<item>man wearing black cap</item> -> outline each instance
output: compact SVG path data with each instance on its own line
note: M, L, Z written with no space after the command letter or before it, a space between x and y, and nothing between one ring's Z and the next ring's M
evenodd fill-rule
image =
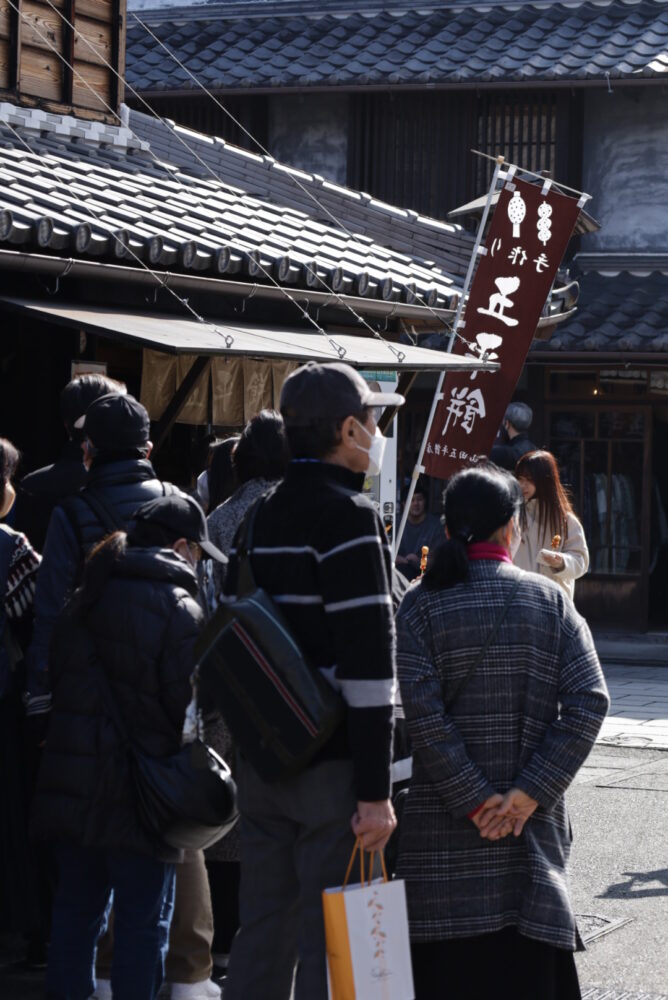
M394 684L394 630L391 597L392 558L382 523L372 504L360 493L366 473L379 471L385 441L376 426L374 407L402 405L404 397L372 392L358 373L343 363L324 365L309 363L290 375L283 387L280 405L292 460L284 480L261 503L254 526L253 570L257 584L270 593L283 612L312 669L321 671L347 703L344 722L306 769L289 780L267 785L242 757L239 767L242 848L240 906L241 927L232 947L224 1000L289 1000L296 966L295 1000L327 1000L327 986L321 890L341 883L357 835L367 850L383 848L396 824L389 796ZM225 591L235 594L237 565L233 549Z
M148 460L152 446L149 439L150 423L146 409L132 396L114 392L98 397L87 409L82 430L83 463L89 471L85 488L55 508L50 520L35 595L35 622L33 640L27 654L27 682L26 705L29 725L37 742L42 740L44 725L50 705L50 686L48 676L48 650L54 624L78 581L86 553L105 535L125 525L141 504L166 492Z

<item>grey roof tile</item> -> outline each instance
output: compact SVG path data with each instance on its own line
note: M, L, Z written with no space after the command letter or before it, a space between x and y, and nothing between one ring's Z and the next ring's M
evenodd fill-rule
M458 227L429 220L276 163L271 157L255 155L189 130L172 130L159 121L132 111L131 131L153 143L154 155L141 148L128 148L124 129L105 136L107 143L75 137L78 130L70 118L70 135L44 137L31 128L18 127L22 142L0 123L0 208L12 213L6 243L36 248L38 220L47 216L54 224L50 249L76 256L123 257L127 245L147 261L150 249L159 264L176 269L192 268L219 274L220 255L235 249L244 269L238 276L269 283L270 277L258 272L250 255L258 253L271 274L286 255L292 259L291 282L304 285L311 279L310 265L326 278L333 268L342 268L352 292L361 277L371 275L373 295L381 281L390 278L397 295L410 301L413 286L438 297L432 304L447 305L456 292L471 249L471 239ZM194 246L195 256L187 265L184 254ZM323 221L329 212L344 223ZM303 190L317 192L318 206ZM178 135L194 148L194 153L178 142ZM124 263L137 264L126 252ZM199 157L210 172L203 175Z
M668 327L668 275L657 271L644 276L622 271L613 278L593 271L578 277L580 287L577 315L559 326L558 331L547 341L535 341L532 350L558 352L598 351L613 352L667 352L668 342L665 332Z
M444 7L427 0L424 10L390 8L380 0L367 0L363 15L352 2L294 0L285 14L278 0L263 2L261 18L255 5L212 3L202 7L144 11L141 16L184 62L214 88L250 89L270 83L275 87L356 85L427 81L445 85L480 80L535 82L559 77L577 81L609 75L619 78L632 75L663 79L663 73L651 64L668 49L668 7L663 0L592 2L513 6L466 3ZM143 91L195 89L196 85L182 75L129 12L126 69L131 86Z

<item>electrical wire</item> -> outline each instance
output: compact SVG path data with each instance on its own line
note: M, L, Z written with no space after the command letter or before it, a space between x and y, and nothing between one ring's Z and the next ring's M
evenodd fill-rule
M139 94L104 56L50 0L44 0L70 29L123 84L130 91L136 96L155 118L161 118L146 100ZM401 363L405 358L405 353L389 342L373 327L346 301L327 284L308 264L304 264L305 269L345 308L353 315L358 323L366 327L373 337L384 343L396 359ZM345 349L338 345L313 318L261 264L258 260L257 266L273 285L281 290L283 294L295 304L305 318L309 320L321 334L325 336L341 358L345 356ZM225 186L225 182L175 130L171 131L187 150L217 182ZM87 81L83 81L107 109L112 114L121 121L120 115L113 109L88 85ZM48 45L71 71L76 72L61 53L53 46ZM11 6L16 10L13 0L8 0ZM149 149L157 163L159 158ZM48 43L46 36L40 36ZM130 129L133 135L138 136Z
M199 323L208 328L224 339L226 348L230 349L234 343L234 338L227 330L231 330L240 335L248 334L249 330L230 324L226 325L226 331L221 330L209 321L199 315L189 304L188 300L181 297L169 287L167 283L161 280L160 275L149 269L143 261L113 233L109 234L123 247L124 253L128 253L134 257L140 265L150 273L155 278L159 285L172 293L180 303L186 306ZM9 122L0 120L0 126L8 129L33 158L39 161L47 159L33 150L25 139ZM279 338L275 338L264 335L256 329L252 329L252 337L273 347L280 346L294 349L294 344ZM83 203L82 207L93 223L99 223L98 219ZM56 182L63 190L65 194L70 194L67 184L56 176ZM70 258L63 273L56 280L66 276L74 260Z
M269 272L257 261L258 268L268 279L299 311L302 315L327 341L341 360L347 354L346 349L336 342L283 286L279 284ZM37 27L32 22L28 22L34 32L61 61L87 88L104 107L123 124L120 115L106 103L82 75L67 60ZM126 251L138 261L156 280L159 285L165 288L200 322L210 327L226 339L226 347L230 335L218 331L216 327L197 313L187 300L178 295L168 284L167 280L163 280L144 263L128 246ZM150 148L148 152L159 167L166 172L172 182L176 180L184 191L188 192L187 186L176 176L167 170L164 164ZM375 335L387 345L395 356L400 353L404 356L398 359L401 362L405 356L402 352L397 352L387 341L369 327ZM16 5L13 0L6 1L24 21L28 21L27 17ZM87 41L79 31L75 32L101 58L109 68L114 70ZM50 0L46 0L50 7L71 27L71 23L51 4ZM91 210L85 205L87 215L95 222L99 221ZM218 182L223 184L220 178L203 163ZM141 139L133 130L128 128L129 132L141 143ZM198 155L182 140L193 157ZM331 294L340 299L333 290ZM120 80L124 79L116 73Z
M164 50L167 54L257 147L263 154L276 163L275 159L263 145L224 105L150 28L135 12L130 12L133 18ZM288 175L310 200L330 218L351 239L355 238L353 233L333 214L329 208L318 199L316 195L303 184L291 171ZM452 334L451 328L447 322L435 312L420 293L415 290L411 289L415 297L432 316ZM472 349L471 343L455 331L455 337L464 343L467 348ZM127 85L131 92L149 108L148 104L144 99L135 89ZM161 118L164 124L169 127L168 123L165 119ZM408 286L399 282L405 290Z
M156 280L157 284L168 291L200 322L208 326L224 339L227 348L232 347L233 339L230 334L224 333L197 313L189 303L170 287L167 280L162 280L156 272L151 270L141 258L133 251L131 247L122 242L119 236L112 231L110 235L123 250L123 255L129 255ZM25 138L7 121L1 119L0 124L9 130L24 147L31 156L38 160L46 159L33 150ZM80 202L80 207L85 215L95 224L99 224L99 220L84 202ZM56 182L69 197L69 190L65 182L56 177Z

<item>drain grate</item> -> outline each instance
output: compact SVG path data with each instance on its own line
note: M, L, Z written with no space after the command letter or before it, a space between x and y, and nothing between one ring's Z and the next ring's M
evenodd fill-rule
M588 944L630 922L630 918L623 918L615 919L593 914L576 914L577 924L585 944Z
M625 990L613 989L602 987L584 987L582 993L582 1000L668 1000L666 995L652 994L644 992L630 992Z

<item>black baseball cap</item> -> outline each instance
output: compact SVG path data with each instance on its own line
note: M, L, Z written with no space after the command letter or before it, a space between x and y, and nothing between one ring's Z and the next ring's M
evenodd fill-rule
M283 384L280 401L280 411L287 426L306 426L317 420L341 420L351 415L357 414L367 407L395 407L403 405L405 398L397 393L374 392L360 374L350 366L341 362L326 364L308 362L290 375Z
M174 535L175 539L182 538L198 544L206 554L221 563L228 563L228 557L210 541L205 515L197 501L184 493L176 492L146 502L136 510L133 516L135 521L142 521L158 525Z
M150 420L145 407L131 395L113 392L99 397L87 409L82 433L98 451L111 451L115 452L145 447L148 442L150 434Z

